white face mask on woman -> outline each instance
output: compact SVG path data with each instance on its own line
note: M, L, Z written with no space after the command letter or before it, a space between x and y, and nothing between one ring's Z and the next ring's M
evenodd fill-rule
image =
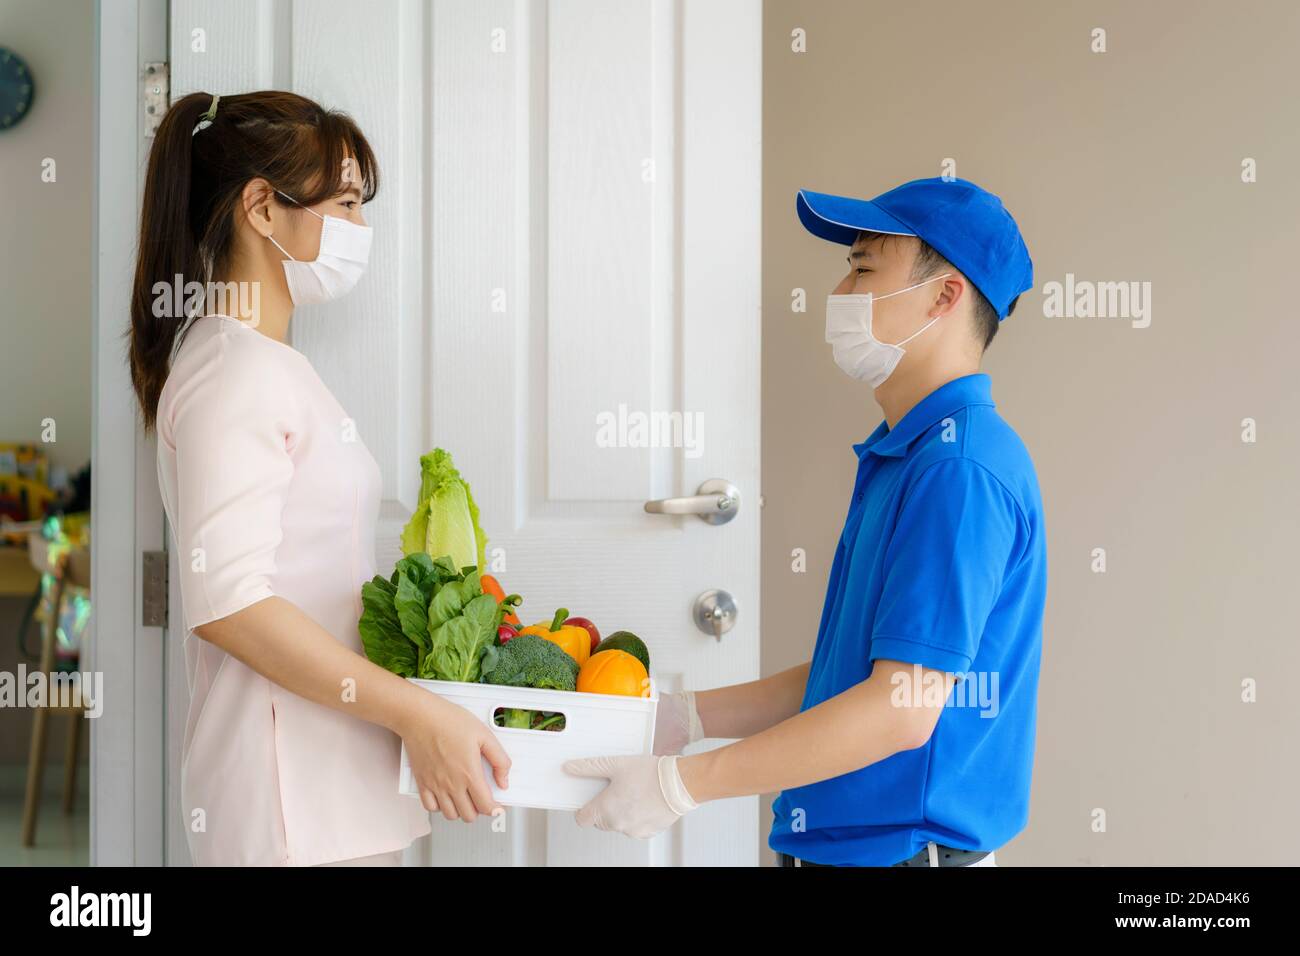
M873 302L907 292L951 275L943 274L898 291L880 296L867 294L828 295L826 311L826 341L832 345L835 362L849 376L867 383L873 388L879 387L891 374L905 353L901 346L926 330L941 317L936 317L908 338L897 344L882 343L874 337L872 326L873 314Z
M291 300L296 305L318 304L342 297L355 286L367 266L374 229L332 216L322 216L309 208L301 207L323 221L318 255L314 261L297 261L271 236L266 237L288 258L283 264ZM278 189L278 193L298 205L302 205Z

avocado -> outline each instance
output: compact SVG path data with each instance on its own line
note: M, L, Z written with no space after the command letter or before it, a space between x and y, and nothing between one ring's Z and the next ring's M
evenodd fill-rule
M602 640L597 646L593 654L608 650L621 650L637 658L649 673L650 663L648 649L644 642L634 634L628 631L617 631Z

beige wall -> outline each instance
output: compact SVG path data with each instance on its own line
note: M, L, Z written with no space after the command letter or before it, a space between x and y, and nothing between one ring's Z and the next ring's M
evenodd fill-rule
M1284 864L1300 844L1300 695L1293 686L1300 653L1296 576L1300 535L1300 325L1290 295L1300 241L1300 74L1294 68L1300 9L1295 3L1093 2L768 3L765 9L763 429L763 655L767 674L809 658L827 575L855 472L850 447L882 420L869 391L837 372L823 339L824 298L844 269L842 250L806 235L793 212L798 187L869 197L910 178L939 175L945 157L956 159L956 173L1001 194L1020 224L1036 265L1036 288L1025 295L984 359L998 406L1034 454L1046 509L1050 568L1031 817L1028 827L998 858L1003 865ZM1152 282L1152 321L1142 330L1121 319L1045 319L1042 287L1068 273L1085 280ZM1090 53L1092 28L1106 28L1108 53ZM791 573L790 552L807 548L808 573ZM1244 157L1258 160L1258 183L1240 181ZM790 311L794 288L808 291L807 314ZM1241 703L1242 681L1258 681L1258 703ZM1107 573L1090 570L1092 549L1106 548ZM1257 420L1258 442L1242 443L1241 421ZM807 53L789 49L795 27L807 31ZM1107 812L1107 832L1090 829L1095 807Z
M93 3L88 0L0 0L0 45L19 53L34 73L36 90L31 110L21 124L0 133L0 407L0 441L40 442L43 418L55 419L57 441L45 447L51 461L75 472L89 462L91 450L91 244L93 177ZM56 182L42 182L42 163L47 157L56 161Z

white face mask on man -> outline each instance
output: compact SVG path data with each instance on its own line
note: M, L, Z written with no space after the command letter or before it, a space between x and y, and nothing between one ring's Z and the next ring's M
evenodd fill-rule
M283 264L291 300L296 305L318 304L341 297L354 287L366 268L374 229L332 216L323 216L306 207L301 207L323 221L318 255L314 261L297 261L271 236L266 237L288 258ZM298 205L302 205L278 189L278 193Z
M905 293L951 275L948 273L928 279L907 288L878 297L870 293L863 294L828 295L826 310L826 341L832 346L835 362L846 374L875 388L880 386L894 370L906 352L901 347L933 325L941 316L936 316L919 330L898 344L883 343L875 338L872 327L873 313L873 302Z

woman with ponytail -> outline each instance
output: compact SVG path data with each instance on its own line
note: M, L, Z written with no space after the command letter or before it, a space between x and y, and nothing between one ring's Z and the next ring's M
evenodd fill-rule
M360 584L375 575L374 539L381 491L380 469L305 356L287 344L294 306L334 299L353 288L368 260L371 234L361 210L377 191L377 162L353 120L293 93L270 91L227 96L193 93L175 102L160 124L149 160L131 309L130 366L145 429L157 431L159 485L180 565L187 670L192 697L183 744L181 799L192 858L197 865L398 864L403 847L430 831L429 812L468 822L497 810L481 764L486 758L499 786L505 787L509 761L489 729L468 713L366 660L358 631ZM399 749L404 740L422 796L419 801L397 793Z

